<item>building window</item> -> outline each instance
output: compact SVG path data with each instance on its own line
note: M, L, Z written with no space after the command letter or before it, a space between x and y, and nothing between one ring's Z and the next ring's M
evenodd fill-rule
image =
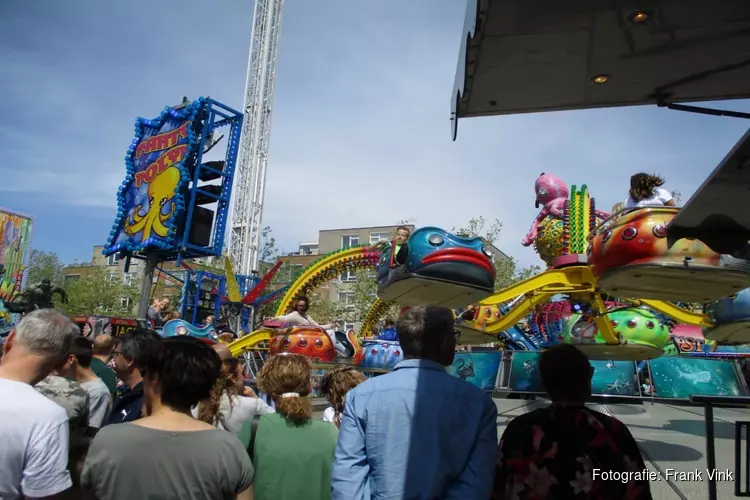
M80 279L80 274L76 274L74 275L66 275L64 278L64 284L67 285Z
M340 279L340 281L345 282L356 282L356 272L353 270L348 270L341 274Z
M115 253L107 257L107 265L110 266L114 266L119 264L119 253Z
M353 291L338 291L338 301L343 304L348 312L354 312L356 309L354 302L355 302L355 295Z
M126 286L132 286L133 283L134 273L128 272L129 273L124 273L123 278L123 284Z
M129 297L124 297L122 298L121 299L121 307L124 309L130 309L131 305L132 305L131 298Z
M342 243L341 248L346 249L354 247L359 245L359 235L346 235L342 237Z
M119 281L120 277L120 276L118 273L112 272L110 273L109 274L109 282L112 283Z
M374 244L379 242L382 241L389 241L390 237L390 233L370 233L370 244Z

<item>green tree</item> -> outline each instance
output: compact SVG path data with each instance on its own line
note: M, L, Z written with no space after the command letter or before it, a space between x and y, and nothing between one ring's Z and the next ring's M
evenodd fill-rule
M346 306L339 302L332 301L318 293L313 293L310 297L310 301L311 303L309 313L311 317L320 324L325 324L346 319L347 319L347 315Z
M29 262L29 266L28 283L32 285L40 282L45 279L49 280L55 285L61 285L63 281L63 272L64 266L57 254L53 252L47 252L39 250L32 250Z
M495 290L501 290L538 274L541 270L540 266L534 265L524 268L520 267L516 259L510 257L507 259L496 259L495 264L496 271ZM469 221L466 227L458 229L454 227L451 232L460 235L470 237L480 237L489 243L494 245L500 235L502 228L502 223L496 218L488 225L484 218L480 216Z
M93 267L79 278L68 282L65 288L68 295L68 303L56 305L70 315L103 315L128 318L135 318L135 312L140 292L139 283L135 282L130 285L125 285L120 276L111 275L105 268Z

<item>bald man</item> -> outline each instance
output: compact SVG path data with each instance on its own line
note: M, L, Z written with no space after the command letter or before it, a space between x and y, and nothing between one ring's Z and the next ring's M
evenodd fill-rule
M93 339L93 358L90 366L94 373L105 383L111 394L115 394L116 390L116 377L115 372L106 365L110 360L114 345L114 339L108 334L100 334Z

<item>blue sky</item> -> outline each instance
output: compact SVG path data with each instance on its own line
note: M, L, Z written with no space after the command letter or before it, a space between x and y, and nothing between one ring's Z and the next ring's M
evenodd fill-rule
M284 251L293 251L298 241L316 239L318 229L389 224L408 218L418 225L460 226L473 217L499 218L505 226L497 246L526 264L539 262L532 250L519 244L536 214L532 183L541 172L555 173L570 184L586 183L603 209L625 198L629 176L638 171L656 171L668 179L668 189L681 191L684 202L745 131L747 121L688 114L650 107L552 113L464 120L460 124L458 142L451 142L449 130L450 101L466 4L456 0L329 0L325 2L286 1L283 23L264 216ZM115 213L115 194L125 170L123 158L131 140L135 116L155 117L165 105L206 94L239 109L242 104L252 19L252 2L179 0L104 2L89 0L0 1L0 144L0 205L36 216L35 248L56 251L65 262L91 259L91 246L105 242ZM748 102L721 103L724 108L750 110Z

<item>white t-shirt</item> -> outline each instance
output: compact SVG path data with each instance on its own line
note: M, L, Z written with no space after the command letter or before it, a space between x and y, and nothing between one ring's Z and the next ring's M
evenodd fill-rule
M662 188L658 187L654 189L654 193L652 197L641 200L637 202L629 195L625 201L625 208L629 208L653 206L663 206L673 198L670 192Z
M264 401L259 398L240 396L232 396L232 405L230 405L229 397L225 394L221 397L219 412L219 421L215 427L226 430L234 434L238 434L245 422L253 419L256 414L262 415L275 412L275 410ZM198 418L199 410L199 405L192 409L193 418Z
M72 482L67 468L69 449L69 431L68 416L66 410L40 393L31 386L21 382L0 378L0 454L0 497L4 500L15 500L23 497L46 497L60 493L72 487Z
M94 380L80 383L81 387L86 390L89 396L89 427L100 429L104 422L107 418L111 409L111 396L108 387L101 379L97 378Z

